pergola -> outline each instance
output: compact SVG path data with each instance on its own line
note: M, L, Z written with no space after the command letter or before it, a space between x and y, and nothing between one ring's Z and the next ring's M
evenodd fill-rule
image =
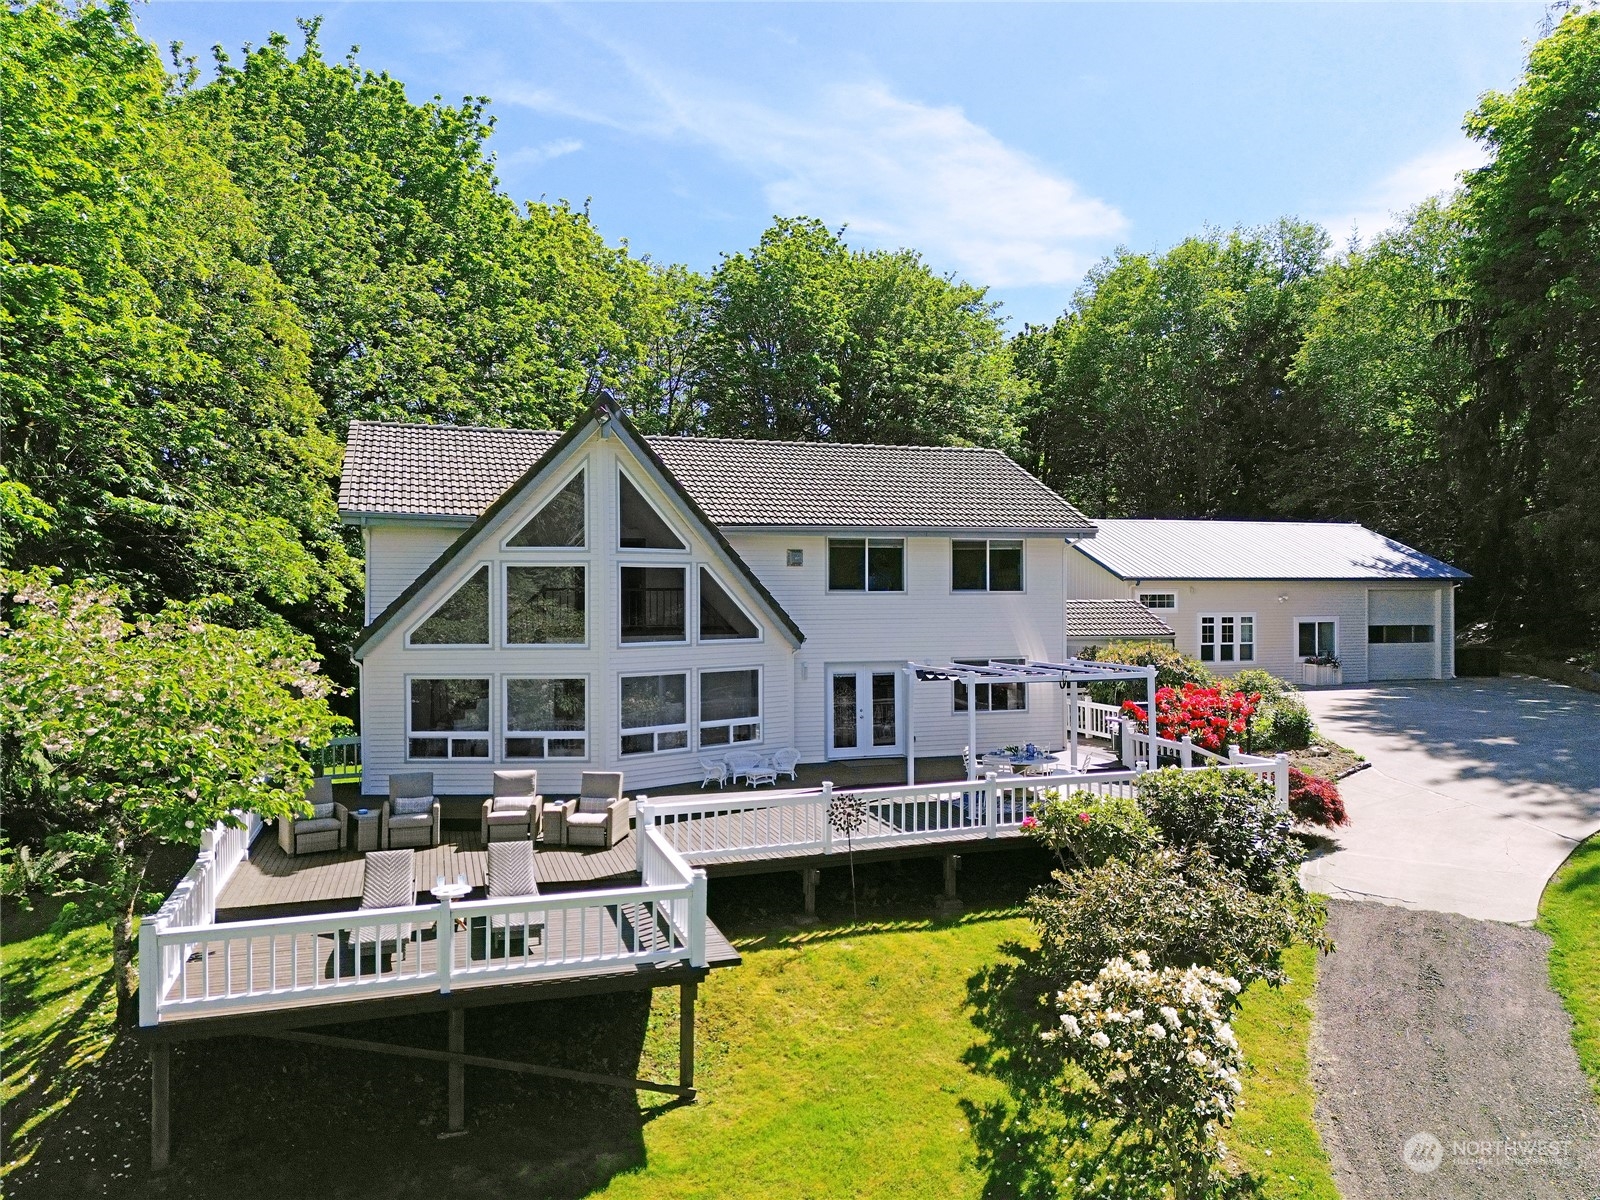
M1069 759L1075 767L1078 761L1078 723L1079 685L1103 681L1122 682L1143 678L1146 684L1146 711L1151 739L1156 737L1156 667L1105 663L1073 658L1060 662L1028 661L1021 663L991 661L985 664L965 662L908 662L904 669L909 682L960 681L966 686L968 729L968 779L976 779L978 762L976 684L1054 684L1069 691L1068 730ZM907 701L907 783L915 785L914 703ZM908 688L908 698L915 689Z

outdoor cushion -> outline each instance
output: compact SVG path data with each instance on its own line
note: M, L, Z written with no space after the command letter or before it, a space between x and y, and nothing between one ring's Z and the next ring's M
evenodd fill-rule
M568 826L579 826L602 827L607 823L608 817L604 811L596 812L579 811L568 816L567 821Z
M399 797L391 801L391 824L395 822L393 817L423 814L430 814L434 803L434 796Z
M389 822L390 828L431 827L432 821L431 811L423 813L391 815Z
M341 822L336 818L330 816L298 820L295 824L296 837L319 832L338 832Z
M494 798L491 813L519 813L525 815L534 802L534 796L500 796Z
M578 804L578 814L604 814L611 804L615 802L615 797L580 797Z
M316 804L312 804L312 817L319 820L333 817L334 805L332 801L324 803ZM305 822L302 822L302 827L305 827Z

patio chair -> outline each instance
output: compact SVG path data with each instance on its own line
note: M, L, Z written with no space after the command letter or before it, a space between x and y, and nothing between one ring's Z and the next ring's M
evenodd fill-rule
M970 779L974 774L974 764L972 747L968 745L963 747L962 754L963 768L965 776Z
M763 756L760 752L747 750L730 752L726 757L730 782L737 783L741 778L745 778L752 770L761 767Z
M707 757L703 757L698 760L703 773L702 788L715 781L720 788L725 786L728 780L728 766L724 759Z
M347 842L348 810L333 800L332 779L322 775L314 779L305 797L312 807L312 814L307 818L291 814L279 818L278 837L280 848L288 856L342 850Z
M411 907L416 904L415 851L410 848L370 851L363 859L363 884L359 910L367 910ZM382 923L356 926L340 930L341 945L347 949L353 947L358 955L370 948L378 959L380 970L388 970L388 961L398 949L404 958L406 944L413 938L414 930L410 923Z
M382 809L380 819L380 845L386 849L409 847L428 848L440 842L440 805L433 793L434 777L431 771L393 773L389 777L389 797Z
M532 842L541 832L543 798L537 793L537 770L496 770L492 776L492 795L483 802L480 821L480 836L486 846L496 841L515 840Z
M534 866L536 850L530 840L491 842L487 846L487 890L489 899L505 899L540 896ZM477 958L521 956L528 941L543 938L543 922L530 922L524 912L472 917L470 936L471 956Z
M801 757L800 751L791 748L785 748L779 750L772 755L772 765L776 773L780 775L787 774L792 781L797 781L797 767Z
M566 845L609 848L622 839L628 831L628 806L623 794L623 772L586 771L582 773L579 797L561 805Z

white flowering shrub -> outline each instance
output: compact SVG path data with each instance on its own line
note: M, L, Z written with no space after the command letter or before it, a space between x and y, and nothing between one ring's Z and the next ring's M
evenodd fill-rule
M1219 1131L1231 1121L1241 1088L1239 1073L1245 1063L1229 1020L1241 984L1233 978L1203 967L1151 969L1149 956L1138 951L1129 958L1114 957L1101 968L1093 982L1077 982L1055 996L1060 1027L1043 1033L1086 1075L1091 1086L1085 1098L1099 1117L1112 1123L1116 1136L1146 1141L1165 1152L1168 1179L1180 1200L1212 1194L1227 1181L1216 1168L1226 1152Z

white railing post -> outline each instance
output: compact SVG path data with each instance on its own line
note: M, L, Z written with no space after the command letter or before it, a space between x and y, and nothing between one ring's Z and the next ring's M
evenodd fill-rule
M1184 734L1180 740L1182 748L1180 752L1181 766L1185 769L1191 769L1193 765L1193 746L1192 735Z
M1275 756L1274 773L1274 779L1277 802L1280 808L1287 810L1289 805L1290 783L1289 771L1290 767L1288 756L1284 753L1280 753Z
M825 780L822 784L821 798L822 808L822 845L823 853L832 854L832 824L829 818L833 794L833 782Z
M689 922L689 957L691 966L702 967L707 966L706 945L707 876L703 868L692 871Z
M997 836L998 809L997 785L997 773L992 771L986 773L985 817L986 837L993 838Z
M1120 755L1122 763L1125 767L1132 769L1136 760L1136 749L1134 745L1134 731L1136 727L1132 719L1127 717L1119 717L1118 722L1120 730Z
M1229 743L1225 747L1230 764L1238 764L1241 757L1241 752L1237 744Z
M447 996L451 991L451 975L453 966L454 924L450 898L446 896L440 899L436 940L437 954L437 972L439 979L439 992Z
M634 804L635 824L634 834L636 841L636 860L637 868L643 882L646 868L646 831L651 822L649 799L647 794L636 795Z
M164 984L160 960L159 937L164 924L159 917L152 915L142 920L139 934L140 1026L152 1026L158 1023L159 1004Z

